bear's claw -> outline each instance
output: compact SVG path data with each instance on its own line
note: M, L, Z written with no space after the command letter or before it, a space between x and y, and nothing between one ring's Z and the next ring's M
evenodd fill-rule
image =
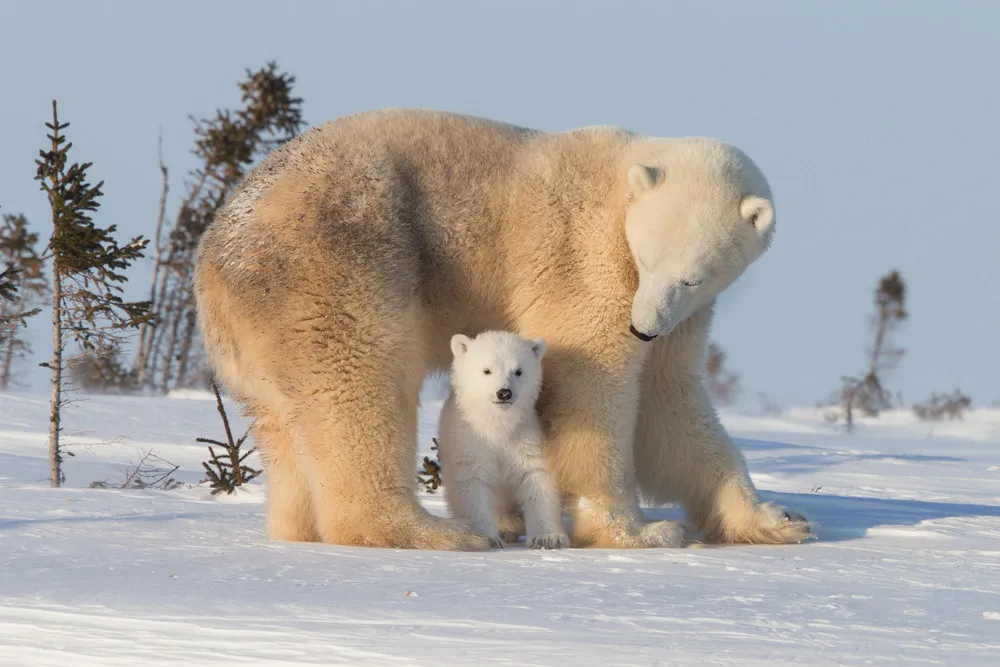
M531 537L527 541L530 548L537 549L554 549L565 548L570 545L569 537L563 533L551 533Z

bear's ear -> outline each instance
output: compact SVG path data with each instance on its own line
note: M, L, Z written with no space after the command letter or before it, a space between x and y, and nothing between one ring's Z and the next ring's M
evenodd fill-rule
M628 171L628 186L627 199L630 203L640 198L642 194L656 187L663 177L663 171L661 167L638 164L632 164Z
M740 214L742 218L753 226L765 248L770 244L774 228L774 206L768 199L754 195L749 195L740 203Z
M469 337L462 334L455 334L451 340L450 346L454 356L457 357L461 356L467 352L472 341Z
M529 341L532 351L537 359L541 359L544 354L546 350L546 341L542 338L537 338Z

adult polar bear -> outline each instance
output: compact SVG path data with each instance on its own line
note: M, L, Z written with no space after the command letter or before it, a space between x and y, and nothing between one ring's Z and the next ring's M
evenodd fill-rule
M637 489L654 502L679 501L709 541L795 544L810 535L805 518L760 501L738 449L729 441L703 391L699 373L716 296L765 251L774 230L774 212L766 179L746 155L714 139L653 139L610 127L546 133L467 116L424 110L385 110L346 117L321 125L269 154L238 188L201 240L195 276L200 330L218 376L254 418L253 432L263 454L268 495L268 533L272 539L420 549L488 549L488 541L456 522L430 516L416 500L414 471L419 387L428 370L449 367L451 335L503 328L546 340L545 383L538 403L552 475L564 497L575 547L680 547L684 532L675 521L646 522L639 507Z

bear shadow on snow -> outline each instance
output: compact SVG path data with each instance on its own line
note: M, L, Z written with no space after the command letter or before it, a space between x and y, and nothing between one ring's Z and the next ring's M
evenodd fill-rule
M852 497L821 493L799 494L776 492L761 492L763 499L780 504L791 504L810 516L819 541L826 542L849 541L865 537L869 529L884 526L915 526L926 520L979 516L1000 517L1000 507L974 504L934 502L898 499L886 499L866 497Z
M882 453L878 452L860 453L854 450L846 452L827 449L822 457L806 454L789 457L777 457L768 460L782 463L789 462L796 458L801 458L804 463L812 463L807 469L816 469L828 464L850 460L894 460L917 462L960 462L968 460L960 457L940 455L929 455L905 453ZM742 451L795 450L804 450L815 452L822 448L803 444L792 444L781 442L741 437L732 439ZM810 434L812 439L828 442L834 445L843 442L840 435ZM805 466L801 472L807 471ZM781 470L788 470L783 466Z
M868 530L877 527L910 527L919 525L922 521L960 517L1000 517L1000 506L862 497L852 497L821 493L802 494L760 490L761 500L796 509L809 517L818 543L845 542L865 538ZM676 507L642 507L647 518L653 520L668 519L683 520L683 511ZM719 548L740 548L752 545L719 545Z
M843 542L865 538L869 529L879 527L910 527L919 525L922 521L959 517L1000 517L1000 506L836 495L827 493L792 493L763 490L757 487L762 500L795 509L809 517L818 542ZM752 470L758 473L769 473L771 469L786 474L807 474L848 461L867 460L889 460L913 462L960 462L966 460L961 457L899 453L868 453L844 452L813 446L747 438L732 438L741 451L795 450L799 453L749 461ZM644 508L647 517L653 519L665 518L679 519L684 516L680 508ZM832 441L836 436L811 436Z
M157 512L146 514L115 514L80 516L48 516L24 518L0 519L0 531L11 529L26 528L50 524L72 524L113 523L117 522L132 523L147 523L158 524L181 520L214 520L210 513L174 512Z

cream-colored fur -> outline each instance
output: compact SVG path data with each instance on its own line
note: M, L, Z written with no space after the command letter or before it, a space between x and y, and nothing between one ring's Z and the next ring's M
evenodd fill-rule
M486 549L490 543L460 523L433 518L415 498L416 407L421 380L429 370L448 368L450 335L500 329L546 339L545 381L538 404L549 468L567 504L574 546L673 546L681 528L673 522L646 522L638 506L638 491L656 501L680 501L707 538L727 542L790 543L807 537L806 520L760 502L740 454L727 437L703 393L699 372L715 297L766 249L773 233L774 207L765 179L745 154L709 139L654 139L607 127L547 134L443 112L388 109L347 117L320 126L270 154L245 180L201 240L196 272L199 322L208 353L220 378L256 419L255 431L266 459L269 534L274 538L404 548ZM518 526L511 516L501 526Z
M473 531L487 536L494 547L502 548L507 536L501 537L497 516L513 504L524 518L527 545L532 548L561 548L570 545L562 524L562 507L547 470L542 431L535 409L542 378L541 360L545 351L545 342L541 339L526 341L514 332L485 331L472 338L456 333L451 345L454 354L451 391L441 410L438 443L445 499L453 515L468 522Z

